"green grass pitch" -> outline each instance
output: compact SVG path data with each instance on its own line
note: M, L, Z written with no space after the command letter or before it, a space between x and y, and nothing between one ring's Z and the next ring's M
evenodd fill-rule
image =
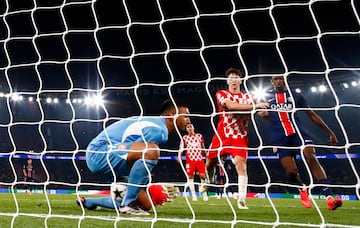
M252 198L247 200L250 210L240 210L236 208L236 200L230 198L228 202L225 198L219 199L210 196L209 201L205 202L200 198L196 202L192 202L190 197L188 202L185 197L177 197L175 201L162 206L156 207L156 214L152 210L150 216L138 216L122 215L118 216L114 210L103 209L99 211L92 211L86 210L83 212L79 206L75 204L76 195L47 195L49 200L49 206L45 194L37 194L27 195L18 193L14 195L10 194L0 194L0 227L64 227L68 228L75 227L149 227L164 228L177 227L214 227L218 228L227 227L259 227L279 225L278 227L319 227L323 225L330 227L334 226L351 227L360 227L360 201L344 201L344 205L336 211L327 211L325 200L315 200L322 215L320 215L316 208L307 209L303 208L299 200L293 199L272 199L273 203L277 210L277 215L267 199L258 199ZM230 202L234 207L234 212L229 205ZM193 212L189 207L188 203L192 204ZM16 201L18 206L18 211L16 205Z

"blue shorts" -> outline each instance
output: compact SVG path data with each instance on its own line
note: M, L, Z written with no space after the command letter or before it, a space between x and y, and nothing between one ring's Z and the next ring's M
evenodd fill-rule
M274 140L273 139L272 145L276 147L274 147L274 152L278 154L280 159L287 156L292 156L294 157L301 152L298 148L291 149L293 148L278 148L281 147L298 147L302 145L301 139L300 138L298 134L297 133L289 136L285 136L285 137ZM304 140L305 144L312 144L313 142L312 138L308 135L304 133L303 132L302 136Z
M126 164L127 162L127 155L132 144L133 143L123 143L115 145L111 145L105 141L99 141L101 142L90 143L87 148L86 155L86 161L87 165L91 172L97 174L110 181L113 181L114 176L111 170L113 169L117 179L116 181L119 181L120 177L129 176L129 171Z

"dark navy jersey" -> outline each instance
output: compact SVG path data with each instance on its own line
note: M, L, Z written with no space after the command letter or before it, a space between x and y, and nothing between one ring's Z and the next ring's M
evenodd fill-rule
M270 104L269 111L270 126L270 130L272 141L292 135L296 133L296 128L294 124L293 114L297 108L309 108L304 98L301 94L291 91L292 97L288 91L281 91L281 92L273 90L269 92L270 98L269 96L268 103ZM294 115L297 126L300 130L300 134L306 134L301 127L301 124L298 118Z
M32 165L25 164L24 166L23 164L23 168L24 172L27 174L26 178L27 176L28 180L32 180L33 178L33 174L34 170Z

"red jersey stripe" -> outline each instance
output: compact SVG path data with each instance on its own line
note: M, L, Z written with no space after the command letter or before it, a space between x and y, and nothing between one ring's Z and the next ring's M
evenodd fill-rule
M278 114L286 136L287 136L291 135L295 133L295 129L290 119L289 114L288 112L283 112L279 111ZM286 103L286 93L276 93L276 103L278 104L282 104Z

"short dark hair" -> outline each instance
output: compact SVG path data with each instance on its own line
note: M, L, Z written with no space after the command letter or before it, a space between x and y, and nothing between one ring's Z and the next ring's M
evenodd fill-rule
M227 78L230 74L234 74L239 75L242 79L243 75L243 74L239 69L235 68L230 68L226 70L225 73L225 77Z
M175 106L172 100L170 99L166 99L162 104L160 109L160 113L162 114L169 111L169 110L174 109L175 109ZM183 101L175 100L176 107L188 107Z

